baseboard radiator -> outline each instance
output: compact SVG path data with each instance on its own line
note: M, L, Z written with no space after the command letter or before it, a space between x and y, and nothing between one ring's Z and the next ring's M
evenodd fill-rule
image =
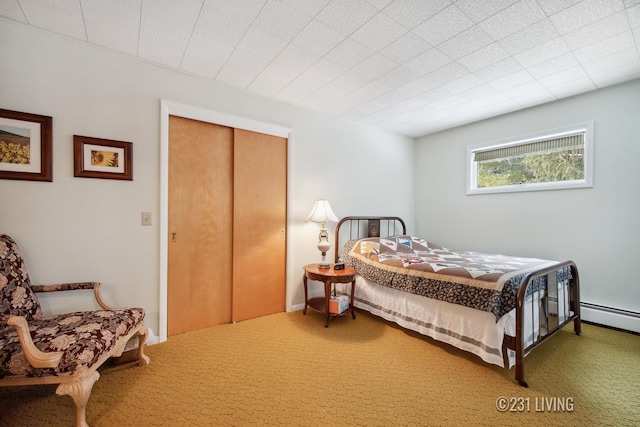
M581 307L581 318L585 321L603 325L638 333L640 333L640 313L638 312L595 304L583 301L580 305Z

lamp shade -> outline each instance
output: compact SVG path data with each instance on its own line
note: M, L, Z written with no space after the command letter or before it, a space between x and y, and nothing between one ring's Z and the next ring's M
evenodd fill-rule
M324 223L328 221L337 222L339 220L332 210L328 201L323 199L319 199L321 200L316 200L313 208L310 213L304 221L310 221L318 223Z

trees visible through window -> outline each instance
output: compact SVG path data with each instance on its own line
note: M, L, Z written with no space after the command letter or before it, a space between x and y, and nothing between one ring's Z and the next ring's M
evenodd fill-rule
M592 122L564 130L551 131L518 140L484 144L467 149L467 194L492 192L523 191L583 187L592 186L591 172L592 156Z

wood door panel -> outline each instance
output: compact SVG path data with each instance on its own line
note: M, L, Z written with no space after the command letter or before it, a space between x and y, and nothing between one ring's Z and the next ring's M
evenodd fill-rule
M286 223L287 147L287 139L238 129L234 129L234 172L233 297L232 321L239 321L284 311L285 307Z
M172 335L216 325L231 322L232 250L233 129L180 117L170 116L169 135L169 196L168 219L169 238L168 261L168 334Z

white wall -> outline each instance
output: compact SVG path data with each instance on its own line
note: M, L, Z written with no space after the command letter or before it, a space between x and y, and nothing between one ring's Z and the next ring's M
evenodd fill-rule
M20 243L33 283L53 283L90 280L103 282L106 299L117 306L136 305L146 308L149 326L157 333L159 316L160 190L160 99L167 100L244 117L293 129L294 137L290 152L289 184L290 202L287 299L288 310L303 304L302 265L320 260L316 247L318 224L303 222L316 198L327 198L338 216L392 214L404 217L410 229L413 225L414 139L394 135L258 96L207 80L182 74L138 61L133 58L0 20L0 108L53 117L53 183L0 180L0 232L12 235ZM133 142L133 182L73 177L73 134ZM81 303L77 298L65 295L43 301L45 308L61 311ZM153 227L141 227L141 211L153 212Z
M640 140L638 136L640 113L640 80L629 83L426 136L417 140L416 151L416 229L422 235L447 247L555 259L573 259L578 266L581 278L581 301L640 313L640 288L637 269L640 257L640 199L638 188L640 181ZM470 145L586 121L595 121L594 187L585 189L465 196L465 148ZM596 314L584 309L584 319L613 324L615 319L596 318ZM638 319L626 319L627 323L611 325L638 330Z

